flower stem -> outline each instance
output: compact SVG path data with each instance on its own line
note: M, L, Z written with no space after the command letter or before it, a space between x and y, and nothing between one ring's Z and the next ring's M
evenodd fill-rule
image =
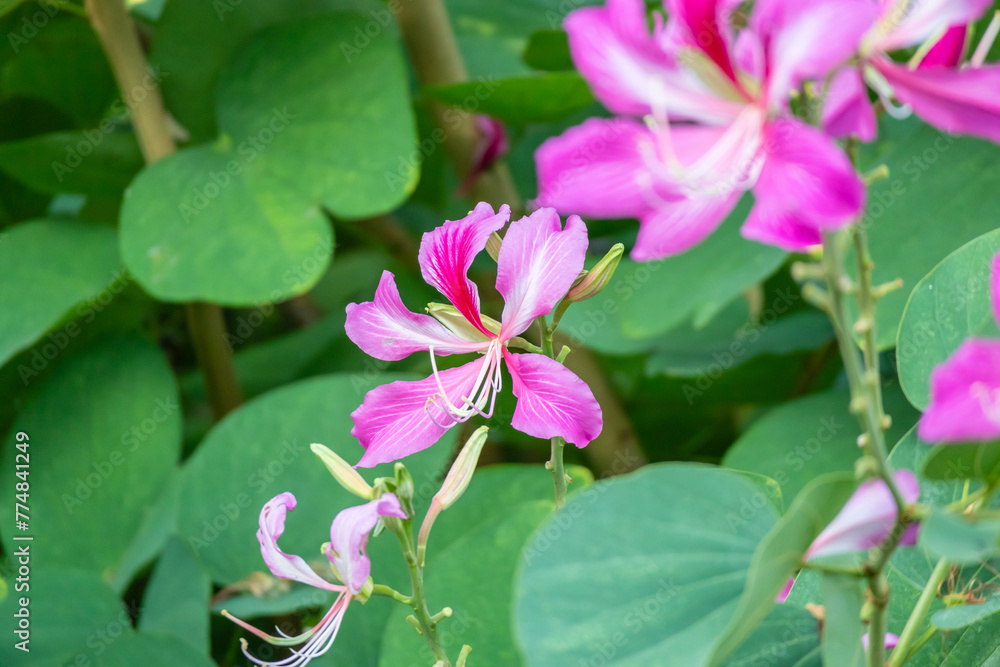
M123 0L84 0L86 12L107 56L123 99L127 104L133 120L136 134L146 162L150 164L176 151L176 145L170 131L164 104L155 79L149 71L135 27ZM187 305L187 320L198 364L203 374L214 415L218 420L242 401L235 373L231 352L225 337L225 330L221 307L212 304L192 303Z
M885 482L891 493L897 507L896 521L887 539L874 550L874 556L863 565L868 578L868 598L872 605L868 662L870 667L882 667L885 660L884 638L885 632L885 615L889 597L889 587L883 575L884 568L903 536L909 519L905 502L894 480L888 461L888 451L885 441L885 430L889 424L882 403L875 314L876 295L871 284L872 262L869 255L864 227L858 226L824 236L823 273L828 292L825 305L835 331L851 393L851 411L858 418L862 431L859 443L875 465L877 476ZM859 274L857 284L852 284L844 270L844 253L848 234L852 234L857 254ZM851 327L846 295L851 292L856 296L860 318ZM862 336L862 356L858 352L854 337L855 332Z
M904 664L909 657L910 650L919 632L925 618L933 602L936 598L940 584L947 577L952 565L945 559L941 559L934 568L901 634L898 642L888 663L889 667L894 667Z
M420 563L415 549L412 531L412 519L406 519L395 524L386 524L399 540L409 569L412 591L409 599L395 592L400 597L391 594L387 596L408 604L414 612L411 620L432 651L437 664L447 667L453 667L444 648L438 639L436 631L438 622L442 616L449 616L451 611L434 616L430 614L427 604L423 576L423 568ZM376 586L372 593L384 595L392 589Z
M567 492L567 483L569 479L565 472L563 453L565 445L565 439L561 437L553 437L551 440L551 459L546 464L546 468L552 472L555 490L555 510L561 508L565 503Z

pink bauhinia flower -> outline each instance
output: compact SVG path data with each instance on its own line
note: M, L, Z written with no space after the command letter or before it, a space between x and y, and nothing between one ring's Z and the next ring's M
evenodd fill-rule
M650 34L643 0L609 0L604 7L588 7L571 12L565 23L574 62L604 106L619 114L644 117L645 123L630 118L592 119L544 143L536 153L540 204L600 217L637 217L641 228L631 257L643 261L682 252L703 240L718 227L746 190L752 191L757 201L742 230L746 237L796 251L821 242L821 232L850 224L863 210L866 190L847 157L826 134L791 116L787 99L804 79L821 79L855 52L877 9L869 0L758 0L745 28L734 34L727 19L735 0L667 0L668 24L657 15Z
M872 479L861 484L837 515L816 538L805 554L806 560L818 557L870 549L881 543L889 536L897 517L897 506L888 485L882 479ZM897 470L892 476L904 501L909 504L916 502L919 496L919 485L913 473L907 470ZM912 524L901 538L900 544L907 545L915 544L917 535L916 524Z
M918 432L921 439L933 443L986 442L1000 439L1000 340L974 338L964 341L952 356L934 369L931 375L931 401L919 421ZM1000 324L1000 254L993 258L991 269L991 296L994 316Z
M388 493L363 505L341 510L331 524L330 541L324 548L333 572L342 580L343 585L331 583L319 575L299 556L284 553L276 542L284 531L286 513L296 507L296 498L286 491L267 502L261 511L257 535L264 561L274 576L292 580L339 594L332 606L315 626L298 636L290 637L278 630L280 637L272 636L233 616L224 610L222 614L253 634L273 645L287 647L303 644L299 649L291 649L292 655L276 662L262 661L249 653L246 640L240 639L243 652L254 664L286 667L300 667L307 664L311 659L326 653L334 643L350 601L361 593L369 577L371 565L366 550L369 534L381 516L407 517L395 495Z
M372 389L352 415L355 425L352 431L366 451L358 465L367 467L401 458L435 444L447 429L478 414L489 417L502 384L501 366L506 362L518 402L511 421L513 428L539 438L561 437L581 448L601 433L601 410L588 386L563 365L540 353L514 354L507 347L539 317L552 312L582 270L588 242L586 227L579 217L570 215L564 229L556 211L543 208L511 224L499 250L496 286L505 303L500 323L481 315L478 288L466 275L476 255L484 249L491 234L501 229L510 217L506 204L496 214L490 205L481 202L466 218L448 222L423 237L418 255L423 278L446 297L453 307L441 321L430 316L412 313L402 303L392 273L384 271L373 301L347 306L346 334L366 353L381 360L398 360L418 351L429 351L434 370L431 376L421 381L398 381ZM460 367L437 371L436 356L474 352L481 355Z
M831 82L823 115L824 127L834 136L855 135L866 141L874 139L876 132L875 116L868 99L865 81L875 90L887 112L895 117L904 117L912 111L929 123L950 133L975 135L1000 143L1000 66L982 64L1000 26L995 18L967 65L962 64L968 32L967 26L992 5L991 0L879 0L879 17L861 41L858 66L842 69ZM909 63L895 63L886 53L922 44Z

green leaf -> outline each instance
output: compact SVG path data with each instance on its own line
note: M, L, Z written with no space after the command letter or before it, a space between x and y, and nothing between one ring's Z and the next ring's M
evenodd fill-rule
M1000 634L1000 615L993 614L984 618L964 631L952 650L944 661L940 663L940 667L995 667L1000 661L1000 647L996 639Z
M822 646L823 664L840 667L862 667L865 663L865 652L861 641L864 630L861 621L861 611L864 600L862 593L863 585L862 580L857 577L835 574L823 574L821 584L825 611L824 634Z
M1000 521L994 520L971 521L968 516L936 512L922 522L919 537L920 545L938 558L944 558L956 564L975 564L988 559L997 552L1000 545Z
M927 458L922 472L924 477L934 480L954 481L970 478L992 481L1000 480L1000 441L986 443L945 444L933 448Z
M105 667L133 667L138 664L147 667L174 667L180 664L192 667L213 667L214 663L202 652L195 651L188 645L174 637L143 633L130 632L108 644L107 651L97 656L95 650L96 663L90 663Z
M149 342L131 336L109 338L62 362L28 399L5 442L0 490L5 498L13 498L15 486L15 433L28 433L30 501L29 532L33 537L33 566L45 568L70 567L97 572L112 581L145 515L164 491L180 452L181 414L174 377L163 353ZM0 509L3 525L14 525L14 504L5 502ZM16 544L7 533L3 544L8 553Z
M549 71L563 71L575 69L569 50L567 32L555 29L534 31L528 38L528 43L522 56L524 62L533 69Z
M478 112L484 113L515 126L531 123L556 121L591 104L594 99L587 84L577 72L555 72L531 76L496 80L492 78L424 89L427 94L446 103L465 109L476 108Z
M822 530L837 514L856 488L855 475L847 473L830 473L814 480L803 489L791 506L757 546L748 570L746 583L736 611L715 645L708 665L717 665L746 639L766 616L775 604L775 597L801 564L803 555Z
M954 630L968 626L1000 611L1000 596L994 596L978 604L968 604L937 611L931 618L931 624L943 630Z
M155 559L170 538L176 531L178 513L180 504L181 478L179 470L175 468L171 475L155 505L146 511L142 521L122 559L119 567L110 583L118 591L123 591L138 571Z
M232 584L266 568L255 536L260 510L266 501L283 492L292 492L299 500L297 509L290 513L281 548L287 553L298 553L308 560L320 559L319 546L329 539L330 522L339 510L362 502L341 488L309 448L310 443L322 443L349 461L358 460L363 452L350 432L353 423L349 415L358 406L373 383L351 375L319 377L294 383L260 396L232 412L211 431L185 465L184 500L178 522L178 536L193 550L216 583ZM434 446L404 460L418 489L426 482L437 478L454 445L454 430ZM379 476L392 476L392 465L387 464L362 472L369 481ZM380 383L413 378L385 373L377 379ZM373 557L373 576L380 582L380 563ZM389 533L372 543L388 543L396 539Z
M26 0L0 0L0 17L2 17L15 9Z
M202 300L233 306L240 306L282 300L309 290L329 264L333 243L331 227L317 207L288 198L288 192L279 186L257 187L228 152L219 152L210 146L183 150L154 163L142 171L127 191L121 214L121 252L126 265L144 289L159 300L179 302ZM241 168L238 174L226 169L233 163Z
M27 348L64 317L73 307L97 296L121 275L116 236L113 230L105 227L65 221L37 220L16 225L5 230L0 243L0 266L6 267L7 277L0 283L0 301L4 314L0 330L0 363L4 363L16 353ZM44 359L50 360L56 357L72 338L80 333L80 325L70 322L63 330L54 333L40 351Z
M169 542L152 575L143 597L143 607L138 626L141 631L175 637L202 654L207 653L209 648L208 605L211 592L211 583L207 574L195 559L193 553L174 537Z
M0 88L6 97L27 97L46 101L59 109L85 127L96 123L112 102L117 94L115 83L105 54L91 26L79 17L60 15L58 8L52 4L39 2L35 6L38 10L27 15L5 38L16 57L6 58L0 68Z
M762 623L725 663L725 667L760 667L767 665L798 667L820 667L820 638L817 620L810 612L803 608L789 603L785 603L774 607Z
M99 129L89 129L79 132L57 132L0 144L0 168L16 179L41 192L52 194L69 193L89 194L99 197L120 197L126 187L143 165L143 159L134 134L126 131L103 131Z
M115 638L131 631L129 615L114 591L103 582L97 574L78 570L40 569L32 554L31 571L27 583L31 590L17 591L12 584L11 595L0 603L0 613L5 620L5 640L0 645L0 663L7 665L46 665L81 664L97 650L105 651ZM14 647L15 643L23 640L12 632L14 614L22 608L18 601L25 596L31 601L28 607L30 630L29 655ZM32 550L42 543L37 541L28 544Z
M439 624L439 639L453 661L464 643L473 647L474 664L486 667L506 667L519 664L518 653L511 635L511 603L514 596L514 572L524 545L533 531L552 510L552 500L521 502L509 507L505 514L483 522L453 542L435 557L428 559L425 582L431 612L435 613L446 605L453 609L453 616ZM411 664L415 658L423 664L432 664L433 657L424 640L404 619L412 610L398 605L386 628L379 664L383 667Z
M734 617L756 546L779 518L769 499L754 482L735 472L693 464L654 464L630 475L599 482L576 495L537 530L522 558L515 605L515 631L529 665L573 666L599 659L604 665L675 664L695 667L708 663L721 629Z
M967 338L974 337L1000 338L1000 333L993 312L990 297L990 275L992 259L1000 248L1000 230L979 237L951 253L914 287L907 302L899 328L896 354L900 381L906 395L915 406L925 410L930 400L930 375L934 368L948 359Z
M768 277L784 262L786 253L775 248L743 239L739 234L739 228L749 209L750 200L746 198L715 233L704 242L684 254L642 264L623 259L603 296L575 305L567 311L559 327L578 345L591 345L591 340L607 339L643 340L661 334L692 318L695 329L702 327L744 290ZM711 271L704 271L705 266L713 267Z
M846 389L835 389L788 402L768 412L752 424L726 453L722 463L728 467L755 472L769 476L780 484L786 503L790 503L809 481L826 472L852 471L860 453L856 443L860 430L856 419L849 411L850 396ZM883 386L883 396L886 412L892 416L893 423L886 435L887 442L894 443L903 436L919 416L908 403L896 384Z
M890 168L890 178L871 183L868 194L868 208L864 222L868 227L871 256L876 258L873 279L876 284L902 278L907 289L915 285L953 250L997 227L996 214L997 198L992 183L1000 178L1000 149L994 143L976 138L958 137L936 130L914 118L907 121L887 119L879 127L879 140L863 159L863 171L884 163ZM880 300L877 313L878 344L881 349L892 348L906 302L907 291L899 290Z

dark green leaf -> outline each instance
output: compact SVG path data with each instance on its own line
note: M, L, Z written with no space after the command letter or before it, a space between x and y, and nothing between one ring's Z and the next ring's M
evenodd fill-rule
M556 72L533 76L494 80L493 78L425 89L427 94L446 103L465 109L473 109L513 125L555 121L589 105L594 99L586 82L576 72Z
M1000 441L988 443L947 444L935 447L928 455L922 472L924 477L934 480L954 481L970 478L993 481L1000 479Z
M1000 611L1000 596L994 596L981 603L977 604L968 604L941 610L937 612L931 617L931 621L934 626L944 630L954 630L968 626Z
M978 563L996 554L1000 545L1000 521L993 520L977 521L970 521L968 516L936 512L922 522L919 539L921 546L937 557L962 565Z
M574 66L569 50L567 34L562 30L540 30L531 34L522 57L524 61L528 66L538 70L557 71L572 70Z
M208 605L211 592L211 583L207 574L195 559L193 553L174 537L168 543L150 579L143 598L143 607L138 626L140 631L171 636L180 640L203 655L209 648Z
M825 612L824 633L822 645L823 664L840 667L860 667L865 664L865 652L862 643L863 627L861 621L861 613L863 602L863 581L857 577L834 574L823 574L821 585Z

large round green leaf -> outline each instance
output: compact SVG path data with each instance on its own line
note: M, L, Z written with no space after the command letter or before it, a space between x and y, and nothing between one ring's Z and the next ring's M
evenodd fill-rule
M926 408L930 399L930 375L934 368L948 359L967 338L974 337L1000 338L1000 332L991 306L990 289L990 274L992 261L1000 247L1000 229L979 237L951 253L914 287L904 310L898 333L896 354L901 385L909 400L920 409Z
M631 475L598 483L574 497L539 528L524 554L515 603L515 631L529 665L574 666L601 659L603 665L707 665L723 630L736 613L755 548L776 522L778 513L759 486L740 473L691 464L663 464L648 467Z
M869 188L867 213L864 222L868 227L871 255L875 262L874 281L881 284L901 277L907 290L914 286L952 250L999 226L997 190L993 185L1000 177L1000 148L994 143L976 138L958 137L939 131L914 118L903 122L892 119L880 124L878 141L863 159L865 169L884 163L890 170L889 178L873 182ZM878 302L877 321L880 349L893 347L908 291L897 290Z
M850 396L846 389L834 389L790 402L773 409L751 425L727 452L722 462L728 467L750 471L769 476L780 485L785 502L788 506L807 483L821 474L837 471L853 471L855 463L861 454L856 443L860 430L857 420L849 411ZM919 416L908 403L897 386L893 384L882 388L886 412L892 417L892 424L885 439L892 444L903 436Z
M77 305L98 295L120 276L120 263L115 232L105 227L65 221L37 220L20 224L5 230L0 243L0 264L7 273L0 285L0 302L4 315L0 328L0 365L35 341ZM80 333L79 324L69 323L63 331L55 332L38 353L46 363L57 356L72 338Z
M372 18L349 12L272 27L257 34L235 57L217 85L217 105L222 138L214 146L185 149L143 170L130 189L121 214L123 257L144 287L163 301L207 300L230 305L246 305L281 299L304 292L319 279L332 253L329 226L320 210L324 208L341 217L365 217L390 210L406 199L415 185L422 157L416 149L415 126L409 99L405 67L397 41L389 31L381 31L361 48L352 46Z
M350 433L352 426L351 414L374 384L357 376L323 376L301 381L265 394L233 411L210 432L183 469L186 477L177 533L202 562L214 581L229 584L266 569L255 534L262 505L280 492L292 492L298 500L298 507L288 515L287 527L281 543L287 553L298 553L308 560L320 560L319 546L329 539L330 524L338 510L364 502L341 488L308 446L312 443L322 443L349 461L357 461L364 452ZM405 459L418 489L435 479L453 449L454 430L433 447ZM362 472L367 479L392 475L392 466L387 464ZM373 577L379 581L380 563L373 557ZM381 383L402 378L387 374L378 378ZM395 540L389 533L375 541L380 543Z
M112 580L147 513L157 501L173 471L180 450L181 414L175 379L163 353L148 342L132 337L109 338L62 362L29 399L4 442L0 486L4 498L14 499L15 483L22 483L15 470L15 433L24 432L28 437L29 528L23 534L33 536L33 564L38 567L70 567L97 572ZM3 526L14 526L15 517L13 502L4 502L0 509ZM5 530L4 549L9 553L17 544Z
M121 251L126 265L146 291L161 300L176 301L206 300L233 306L248 305L286 299L307 290L328 266L332 250L332 230L319 208L294 197L279 184L260 188L248 179L248 170L260 168L257 162L242 165L234 160L233 152L206 146L183 150L142 170L127 192L121 215Z

